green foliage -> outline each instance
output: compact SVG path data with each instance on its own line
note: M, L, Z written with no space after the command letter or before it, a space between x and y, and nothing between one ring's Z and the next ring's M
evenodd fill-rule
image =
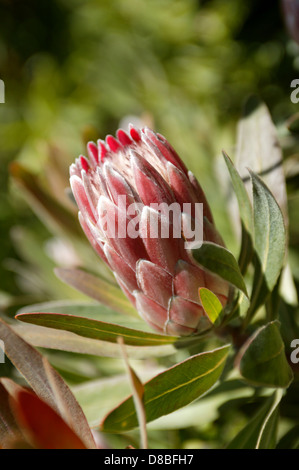
M211 272L226 280L239 289L247 296L247 291L246 286L240 271L239 265L233 255L227 249L213 243L207 242L203 242L201 247L192 250L192 256L197 263Z
M249 340L244 345L239 354L237 361L242 376L252 384L270 387L278 387L287 388L293 379L293 374L285 355L284 346L279 330L278 322L276 321L259 328Z
M222 311L222 306L218 298L213 292L208 289L204 288L200 288L199 291L199 297L204 310L212 323L215 323L219 317Z
M69 448L96 447L90 428L94 426L100 446L116 447L139 446L139 428L144 437L147 431L149 447L188 448L298 448L298 364L291 362L292 340L299 337L298 168L298 106L290 101L290 82L298 72L299 46L289 39L283 26L278 2L196 2L192 0L117 0L113 2L48 0L42 3L35 0L28 2L1 2L0 77L6 83L6 103L0 105L0 217L2 240L0 248L0 335L9 361L0 365L0 448L59 446L59 442ZM205 191L218 228L228 249L207 242L191 254L199 265L232 284L228 303L223 310L218 298L206 288L199 289L200 302L212 325L205 333L182 339L153 333L141 319L86 241L77 219L77 209L68 189L69 166L80 153L86 154L86 143L112 133L132 120L144 124L164 134L197 177ZM125 354L129 380L124 376L123 358ZM232 159L224 152L224 162L218 155L224 147ZM119 346L119 336L124 339L124 350ZM80 384L75 386L70 379L76 377ZM148 426L141 421L145 415Z
M282 213L276 201L266 186L257 176L252 173L254 205L254 243L256 256L255 261L255 278L253 282L251 304L248 316L252 315L260 305L264 303L268 295L273 289L280 273L284 262L286 237Z
M237 198L242 227L242 240L238 263L240 267L241 273L245 273L248 265L252 259L253 253L253 244L252 240L253 226L253 215L251 203L243 181L227 154L223 152L224 159L229 171L234 191Z
M229 350L228 345L224 347L193 356L181 363L176 364L175 366L160 374L144 385L144 404L147 422L154 420L164 415L172 412L188 404L209 390L219 378L223 369ZM130 397L107 416L101 425L102 431L114 432L127 430L137 426L138 422L137 420L132 397Z
M42 326L69 331L85 337L115 343L120 335L122 337L127 345L136 346L159 346L165 344L172 344L180 338L169 336L157 335L147 332L123 327L116 324L107 323L71 315L67 315L51 313L36 313L32 314L19 314L16 318L27 323L31 323Z
M272 396L267 399L263 406L250 421L245 427L232 441L227 448L234 449L273 449L276 447L277 435L278 413L278 406L281 399L281 392L275 392Z

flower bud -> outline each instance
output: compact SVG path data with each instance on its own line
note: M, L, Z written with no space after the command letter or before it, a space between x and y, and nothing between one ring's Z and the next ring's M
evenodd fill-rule
M163 136L147 128L140 130L131 126L128 134L121 129L117 131L117 138L107 135L106 140L88 144L88 159L81 155L70 168L70 184L79 209L79 220L86 235L96 252L112 270L119 285L145 321L154 329L164 334L187 335L208 330L212 325L201 304L198 292L199 287L207 287L218 297L222 305L226 305L228 293L228 283L195 264L189 253L190 246L200 246L203 240L223 245L223 241L215 227L210 209L203 191L195 177L186 167L176 152Z

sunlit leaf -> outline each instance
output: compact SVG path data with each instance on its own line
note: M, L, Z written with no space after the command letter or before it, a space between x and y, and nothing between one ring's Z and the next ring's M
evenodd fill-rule
M211 322L215 323L219 316L222 311L223 307L218 298L213 292L206 288L202 287L203 288L199 288L199 295L202 307L208 316Z
M27 314L19 314L16 318L21 321L51 328L69 331L78 335L94 339L116 343L118 337L122 336L127 344L133 346L158 346L166 344L172 344L179 340L179 337L156 334L124 327L118 325L76 316L51 313L29 313Z
M84 337L68 331L43 327L36 325L20 322L13 325L13 330L20 335L29 343L37 347L47 348L56 350L67 351L83 354L88 354L98 356L119 358L120 354L119 348L117 344ZM150 346L141 348L134 346L127 346L128 354L130 358L143 359L153 357L167 356L176 353L176 348L173 344L168 344L154 347Z
M205 431L210 424L222 416L228 408L230 415L241 406L246 404L252 397L252 387L248 386L238 380L233 379L220 382L201 398L193 403L170 414L162 417L148 424L148 430L165 430L190 428L190 426L196 426L197 429Z
M219 378L223 369L229 350L229 346L223 346L223 347L196 355L176 365L155 377L144 385L144 404L146 413L147 423L162 416L170 413L186 405L202 395L210 389L216 382ZM102 431L113 432L126 431L137 426L138 422L134 407L132 395L108 415L102 423L101 427Z
M98 426L101 420L114 408L122 401L126 399L131 394L130 384L128 380L126 380L126 375L117 373L110 377L102 377L98 379L86 381L85 382L71 387L73 392L80 404L88 420L89 424L93 427ZM148 381L154 376L163 371L163 367L155 365L152 360L145 369L143 362L135 361L134 368L138 375L142 383Z

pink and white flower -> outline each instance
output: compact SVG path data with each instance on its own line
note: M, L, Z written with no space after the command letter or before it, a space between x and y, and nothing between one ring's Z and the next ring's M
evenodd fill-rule
M143 319L154 329L167 334L188 335L208 330L212 325L201 305L198 293L199 287L208 287L218 298L224 307L226 303L229 289L228 283L196 265L190 256L186 244L192 232L198 242L197 232L200 228L203 240L212 242L223 246L223 242L215 227L210 209L203 191L195 177L186 167L176 152L163 136L147 128L139 130L131 125L128 134L121 129L117 130L117 139L109 134L104 141L100 140L96 143L90 142L87 147L89 159L81 155L70 168L70 184L79 209L79 219L86 236L97 253L113 271L116 279L123 291L134 305ZM170 206L180 208L179 232L174 212L167 210ZM202 207L202 212L197 212L198 207ZM187 214L186 207L190 209Z

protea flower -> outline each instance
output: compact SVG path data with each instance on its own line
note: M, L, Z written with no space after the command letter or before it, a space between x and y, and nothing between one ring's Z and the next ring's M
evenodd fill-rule
M121 129L117 131L117 139L108 134L105 141L99 140L96 144L92 142L87 145L89 159L81 155L70 168L72 190L79 208L79 220L86 235L95 250L113 271L119 285L145 321L154 329L167 334L184 335L205 331L212 325L200 302L198 291L199 287L207 287L218 297L223 306L227 303L228 286L226 282L196 265L186 248L186 236L185 231L186 221L195 221L197 215L195 210L196 204L203 204L203 223L201 227L204 240L223 245L222 240L214 225L210 209L202 189L193 174L188 170L173 148L163 136L147 128L139 130L131 125L128 134ZM182 209L182 216L179 237L171 230L177 221L167 216L164 209L174 204ZM159 229L169 229L167 237L159 236L152 237L150 231L154 223ZM183 211L187 203L192 208L188 215Z

